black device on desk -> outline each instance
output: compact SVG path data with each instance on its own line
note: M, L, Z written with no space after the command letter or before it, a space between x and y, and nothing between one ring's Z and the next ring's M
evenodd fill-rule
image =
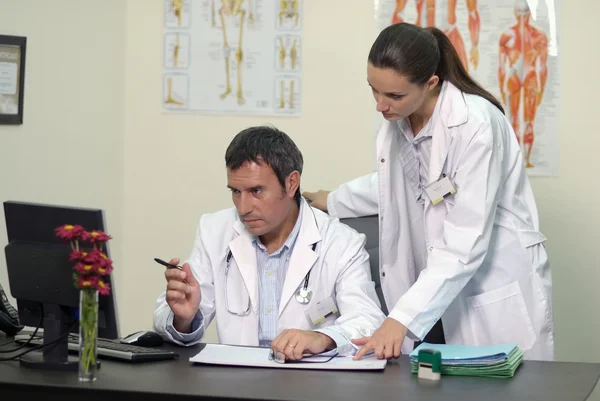
M144 362L166 360L179 358L179 356L176 352L159 349L144 345L137 345L124 343L119 340L114 340L99 338L97 341L97 350L99 357L108 359L119 360L130 362ZM31 339L31 334L15 335L15 341L21 344L28 343L34 345L43 345L43 336L36 336ZM68 350L74 353L79 351L79 339L77 335L70 334L68 337Z
M17 301L18 316L21 324L34 327L43 327L43 337L19 336L16 341L20 343L28 342L34 345L44 344L42 352L30 352L20 358L22 364L32 367L66 370L77 369L77 360L68 357L69 351L77 353L79 291L73 284L72 265L69 261L70 247L55 236L54 229L65 224L81 225L88 230L105 230L103 211L99 209L90 209L10 201L5 201L4 208L8 240L5 252L11 294ZM109 296L99 296L98 329L98 355L130 361L172 359L177 357L177 353L156 349L137 347L120 343L115 296L115 285L112 277L107 275L106 280L112 288ZM110 257L108 247L103 251Z
M0 331L4 332L6 335L13 336L23 329L23 327L20 323L18 317L18 313L16 309L10 304L7 297L1 284L0 285Z
M163 345L164 341L162 337L158 333L151 331L138 331L127 336L119 341L124 344L136 345L144 347L157 347Z

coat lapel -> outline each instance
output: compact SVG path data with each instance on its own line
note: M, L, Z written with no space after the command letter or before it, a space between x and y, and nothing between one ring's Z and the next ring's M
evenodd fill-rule
M321 238L314 213L306 201L302 198L301 207L303 208L301 226L290 258L289 265L283 286L279 309L279 317L281 315L286 306L295 294L297 288L303 284L306 275L314 265L318 258L318 254L311 249L313 245L321 240ZM310 283L314 283L318 278L316 274L310 276ZM309 288L314 288L314 285L309 284Z
M442 85L442 89L439 98L440 106L438 115L434 117L432 130L433 134L428 177L428 185L432 184L440 179L453 139L453 134L449 128L461 125L467 123L468 109L462 92L452 84L446 81ZM431 205L431 200L426 195L425 213Z
M258 284L256 252L252 244L252 235L246 229L242 222L238 219L234 224L233 228L239 235L229 243L229 248L238 267L248 293L250 298L252 308L255 313L258 311Z
M467 106L462 92L449 82L443 82L442 89L439 98L440 105L437 117L433 115L432 139L432 143L429 168L428 185L439 180L448 155L448 152L453 140L453 136L449 128L466 123L468 114Z

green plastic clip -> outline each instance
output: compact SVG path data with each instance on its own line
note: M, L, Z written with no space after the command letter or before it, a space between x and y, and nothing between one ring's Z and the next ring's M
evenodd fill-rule
M441 352L437 350L431 349L423 349L419 350L418 357L418 377L423 379L432 380L440 380L441 376Z

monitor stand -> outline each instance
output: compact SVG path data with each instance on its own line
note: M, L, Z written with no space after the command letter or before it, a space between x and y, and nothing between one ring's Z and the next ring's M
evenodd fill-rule
M67 307L51 304L43 304L43 346L42 351L32 351L20 357L20 364L30 368L50 370L71 371L78 371L78 358L69 356L68 351L68 337L73 324L73 319L71 315L72 309Z

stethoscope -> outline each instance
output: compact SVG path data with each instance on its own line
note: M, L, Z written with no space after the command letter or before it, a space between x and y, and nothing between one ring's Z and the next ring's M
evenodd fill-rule
M232 252L229 250L226 258L225 279L225 298L226 308L229 313L241 317L250 314L251 304L250 296L248 294L248 302L246 310L242 312L235 312L231 310L228 301L227 285L228 281L229 270L231 265ZM304 305L308 304L311 300L314 292L309 287L310 274L312 269L312 267L304 277L303 285L296 291L295 296L296 301L301 304ZM315 252L317 243L312 244L312 251ZM318 224L314 215L314 211L311 210L318 229Z
M225 294L226 308L229 313L242 317L247 315L250 313L251 303L249 295L248 297L248 302L246 310L242 312L235 312L231 310L229 305L227 292L229 271L231 264L232 253L229 249L226 260L225 277ZM297 290L295 294L295 298L297 302L304 305L308 304L311 300L313 295L313 291L308 286L310 278L311 269L307 273L304 278L303 285ZM316 249L316 242L312 247L313 253Z

